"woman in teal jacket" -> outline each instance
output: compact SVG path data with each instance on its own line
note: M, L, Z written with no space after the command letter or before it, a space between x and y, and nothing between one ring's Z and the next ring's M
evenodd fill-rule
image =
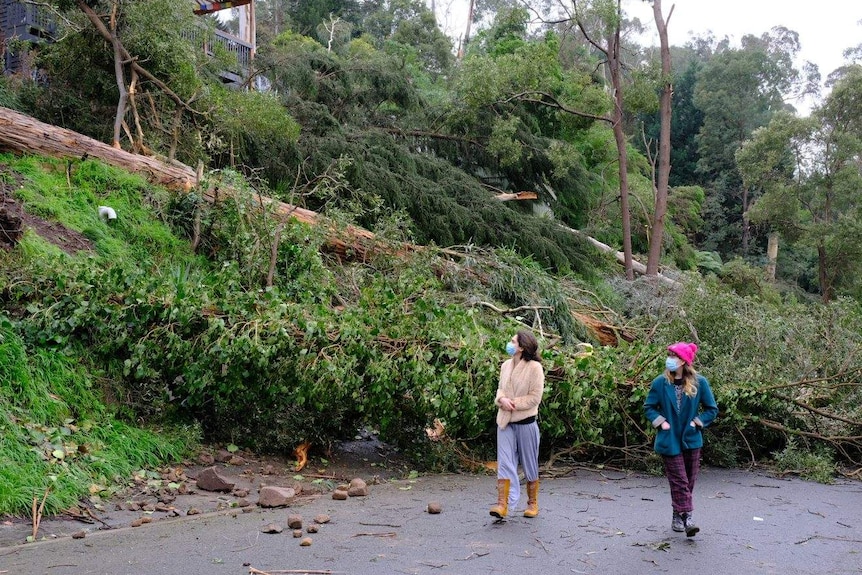
M663 458L665 474L669 482L673 509L672 530L680 532L685 531L688 537L694 536L699 530L693 520L693 491L699 470L703 437L702 432L717 416L718 408L707 379L696 372L692 366L698 347L695 343L677 342L668 347L665 372L654 379L644 405L645 415L657 431L653 449Z

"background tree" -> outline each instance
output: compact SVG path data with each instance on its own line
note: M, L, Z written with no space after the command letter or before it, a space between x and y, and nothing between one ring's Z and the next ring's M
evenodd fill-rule
M824 302L832 301L840 288L846 293L856 293L859 289L858 275L862 251L858 239L862 226L858 192L862 185L859 163L862 152L862 133L856 120L861 111L856 96L862 86L862 69L856 68L837 84L823 106L815 111L809 119L800 119L785 113L775 117L768 127L758 132L740 156L748 174L756 174L754 181L764 183L763 195L750 210L753 221L767 222L780 231L787 239L815 249L819 289ZM770 173L781 173L785 177L768 177Z
M785 95L793 92L802 77L792 64L799 49L798 33L778 27L758 38L751 35L743 37L740 49L730 49L719 52L701 69L695 93L695 104L703 112L703 124L697 136L699 158L698 169L706 180L711 182L708 197L707 228L713 231L702 238L705 249L718 251L724 255L748 253L751 233L745 214L754 199L742 185L735 161L735 153L753 130L766 124L775 112L786 108L784 101Z
M660 40L661 68L662 85L660 99L660 129L658 151L658 169L656 173L655 205L649 242L649 252L646 270L646 275L657 275L664 239L665 220L667 205L669 174L671 169L670 156L672 109L672 95L673 91L671 58L667 27L669 21L673 13L673 6L666 19L662 13L661 0L653 0L653 13Z

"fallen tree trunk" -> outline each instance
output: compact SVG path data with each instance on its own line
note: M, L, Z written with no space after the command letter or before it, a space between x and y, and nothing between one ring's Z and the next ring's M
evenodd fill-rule
M583 238L596 248L603 252L612 254L620 264L625 265L625 257L624 253L613 248L577 230L561 225L562 228L578 236ZM655 277L659 282L669 287L681 287L680 282L658 273ZM646 275L646 266L639 262L632 260L632 270L642 275Z
M172 189L189 190L196 185L196 175L193 169L182 164L165 162L153 157L133 154L72 131L41 122L31 117L7 108L0 107L0 150L42 155L66 159L96 158L108 164L125 169L131 172L142 174L151 182Z

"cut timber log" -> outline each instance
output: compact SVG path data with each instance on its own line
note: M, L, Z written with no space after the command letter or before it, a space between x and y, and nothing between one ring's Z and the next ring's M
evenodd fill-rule
M90 157L100 160L107 164L144 176L149 182L174 190L188 192L199 184L195 169L178 162L164 161L154 157L130 153L73 131L41 122L29 116L0 106L0 151L33 154L65 159L80 159ZM341 257L353 257L364 258L375 242L374 233L354 226L348 226L341 230L331 229L327 241L327 247ZM320 225L321 217L316 212L259 195L258 200L263 206L272 206L277 217L285 222L291 218L308 225ZM234 192L223 188L220 192L212 187L200 190L208 202L215 202Z
M538 194L534 192L524 191L513 193L501 193L493 197L498 201L528 200L534 200L538 199Z

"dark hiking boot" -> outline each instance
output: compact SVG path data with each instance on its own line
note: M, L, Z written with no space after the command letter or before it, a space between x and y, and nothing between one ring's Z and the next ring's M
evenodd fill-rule
M685 531L687 537L692 537L696 535L700 530L693 521L692 515L691 511L687 513L682 513L682 517Z
M672 530L676 532L681 532L685 531L685 526L683 518L681 514L677 512L673 512L672 525Z

